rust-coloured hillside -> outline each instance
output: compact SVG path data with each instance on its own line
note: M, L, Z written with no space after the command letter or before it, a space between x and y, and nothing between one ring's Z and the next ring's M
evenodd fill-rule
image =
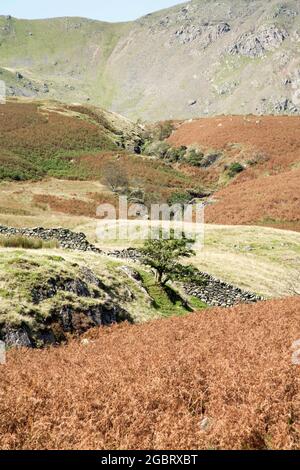
M300 297L249 305L245 305L229 309L212 309L184 317L157 321L138 326L124 325L91 331L84 342L71 342L68 346L46 350L15 350L8 352L7 366L0 366L0 449L7 449L195 449L295 449L300 447L300 366L293 363L293 343L300 338Z
M243 164L246 169L234 179L230 181L229 185L214 195L214 204L209 207L206 214L208 222L226 224L259 224L276 226L300 231L300 118L283 116L228 116L195 120L191 122L186 122L179 126L168 140L177 146L196 144L205 149L210 149L222 151L222 158L208 169L194 170L193 174L198 173L199 177L214 185L218 183L226 165L236 162Z

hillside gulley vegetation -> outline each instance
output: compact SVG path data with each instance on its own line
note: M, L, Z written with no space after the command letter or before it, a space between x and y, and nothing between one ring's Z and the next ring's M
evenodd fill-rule
M142 201L148 205L153 202L166 202L183 193L188 201L192 194L201 192L201 184L196 177L189 177L168 163L155 158L148 158L137 154L143 129L120 116L89 106L70 106L55 102L21 102L11 99L0 111L0 180L24 181L29 180L40 180L46 177L74 180L97 180L108 186L112 193L90 195L91 201L73 199L69 201L55 195L34 195L37 203L48 204L50 208L65 213L95 217L97 206L102 202L114 203L116 194L120 193L127 194L129 197L137 191L143 194Z

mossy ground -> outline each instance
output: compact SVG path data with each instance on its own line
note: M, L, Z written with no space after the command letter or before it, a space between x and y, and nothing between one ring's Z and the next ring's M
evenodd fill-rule
M130 315L128 319L134 322L140 322L159 317L159 312L149 304L149 300L139 287L120 270L118 263L112 265L106 257L72 252L61 252L57 250L38 250L40 251L7 249L1 248L0 253L0 326L20 327L25 326L34 334L45 329L51 320L52 315L67 306L78 312L86 312L106 301L108 296ZM85 281L87 293L68 291L64 285L82 280L82 269L90 269L101 283L98 287L93 282Z
M162 317L178 316L185 315L195 310L200 310L208 306L198 299L190 297L184 301L179 292L172 287L168 286L163 287L157 283L154 276L148 271L141 269L139 269L143 284L144 287L153 300L153 307L159 312Z
M58 322L57 313L69 309L84 318L85 314L105 303L108 297L126 313L125 317L120 316L119 321L128 320L134 323L140 323L162 317L184 315L207 306L189 298L186 303L177 291L168 286L164 288L157 284L152 273L137 267L131 263L112 259L105 256L77 252L54 250L32 250L0 248L0 330L5 327L24 328L30 332L31 337L38 338L41 332L53 331L54 325ZM126 263L140 272L142 279L142 285L138 284L121 269ZM91 280L86 280L82 272L88 269L101 282L98 286ZM84 281L84 291L70 290L68 286Z

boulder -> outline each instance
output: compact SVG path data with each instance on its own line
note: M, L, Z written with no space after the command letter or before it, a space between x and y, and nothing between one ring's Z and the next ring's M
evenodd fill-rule
M5 327L3 331L2 332L2 337L7 347L31 347L32 345L31 341L27 332L24 327Z

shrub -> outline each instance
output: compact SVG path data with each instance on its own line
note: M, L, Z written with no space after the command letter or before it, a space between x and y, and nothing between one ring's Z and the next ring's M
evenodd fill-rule
M128 191L129 184L129 180L125 169L121 162L117 161L111 161L102 169L102 179L105 184L114 192L118 192L125 193Z
M231 177L233 177L240 173L244 171L245 169L243 165L237 162L235 162L230 165L228 169L228 175Z
M156 127L153 133L153 138L158 140L162 141L170 137L174 129L174 126L172 121L163 121L165 122L160 122Z
M181 161L184 157L186 153L187 147L183 146L178 147L180 148L170 147L165 156L170 162L174 162Z
M163 286L165 286L169 280L179 280L183 278L189 278L190 281L195 273L193 266L183 266L179 261L183 258L191 258L195 253L192 248L192 246L195 242L194 240L183 237L182 239L175 239L171 237L171 239L161 239L147 240L141 252L142 252L143 263L151 268L155 271L157 282Z
M166 142L159 141L155 140L156 141L147 141L144 146L143 151L144 154L150 156L155 156L162 159L166 159L171 162L175 162L183 160L185 156L187 148L186 146L172 147Z
M174 192L170 197L168 200L168 204L172 205L177 204L188 204L191 199L191 197L188 193L182 192Z

